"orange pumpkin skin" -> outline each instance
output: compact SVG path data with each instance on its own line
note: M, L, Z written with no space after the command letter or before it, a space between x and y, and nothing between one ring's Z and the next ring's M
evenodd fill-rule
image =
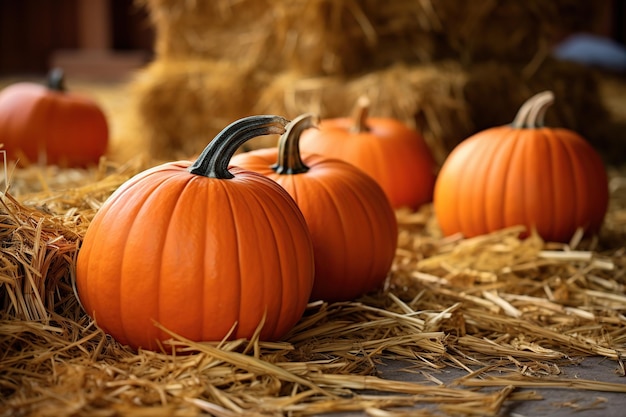
M139 174L117 189L97 212L89 226L78 256L76 275L78 295L84 308L102 329L121 343L137 348L157 349L157 341L169 339L169 335L155 326L155 322L176 333L195 341L217 341L227 338L251 338L261 322L265 320L260 335L261 340L275 340L285 335L301 317L308 302L313 282L314 266L311 239L305 221L292 198L278 185L261 175L236 168L230 169L233 179L211 178L189 172L190 162L183 161L163 164Z
M568 129L540 127L533 122L528 126L507 125L493 128L477 133L459 144L450 154L442 166L436 183L434 195L434 208L437 220L445 236L459 232L468 238L512 226L524 225L528 231L535 230L546 241L567 242L580 226L590 233L596 232L601 226L608 206L608 181L606 171L600 156L580 135Z
M303 153L313 153L340 159L355 165L376 180L385 192L394 208L408 207L413 209L432 201L437 167L435 159L421 135L398 120L391 118L384 118L357 116L353 118L335 118L321 120L318 129L310 129L302 133L300 147ZM363 117L363 128L355 128L356 117Z
M96 164L107 150L109 134L107 118L97 103L88 97L65 91L59 85L58 89L28 82L22 82L8 86L0 92L0 140L7 152L8 160L18 160L27 159L26 163L39 162L67 167L84 167Z
M380 186L370 177L354 166L340 160L312 154L301 154L301 161L307 168L306 172L279 174L273 166L278 159L279 149L271 148L252 151L235 155L231 161L233 165L257 172L277 182L294 198L305 218L312 237L315 260L315 279L310 300L341 301L350 300L381 287L389 272L396 251L398 230L394 211Z

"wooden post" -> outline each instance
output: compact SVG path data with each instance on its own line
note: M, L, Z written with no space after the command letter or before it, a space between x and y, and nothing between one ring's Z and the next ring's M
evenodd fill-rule
M113 44L111 11L109 0L77 0L77 5L79 48L75 50L58 50L53 52L50 61L50 67L62 67L69 78L78 78L107 81L124 79L147 62L148 58L147 53L143 51L117 51L113 49Z

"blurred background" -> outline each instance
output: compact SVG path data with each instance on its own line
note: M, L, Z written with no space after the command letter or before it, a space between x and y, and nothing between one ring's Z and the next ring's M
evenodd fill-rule
M79 77L121 79L153 56L154 28L149 21L147 10L129 0L0 0L0 76L43 75L54 65L63 65L71 76ZM107 60L97 60L96 52L106 56Z
M372 100L371 114L398 117L422 132L440 162L459 141L480 130L511 121L521 103L539 90L553 89L557 101L547 116L548 123L576 130L591 142L610 163L622 164L626 148L623 136L626 126L626 0L532 0L521 2L502 0L396 0L384 3L372 0L239 0L0 0L0 87L21 80L42 80L52 67L64 68L69 86L99 99L113 124L111 157L124 159L142 150L157 158L168 159L197 153L220 129L233 120L249 114L273 112L291 117L313 110L325 118L349 114L357 97L366 93Z
M0 76L32 75L45 74L53 65L62 64L68 66L67 71L77 77L108 77L117 79L126 75L130 71L153 57L154 53L155 28L150 20L148 8L145 3L135 0L0 0ZM594 12L578 16L579 21L555 34L555 43L578 31L603 36L624 46L626 39L626 2L622 0L594 0L592 7ZM94 50L109 53L110 63L96 66L92 60Z

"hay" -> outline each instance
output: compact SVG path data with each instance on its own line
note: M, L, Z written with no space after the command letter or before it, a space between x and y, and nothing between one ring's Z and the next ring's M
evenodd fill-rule
M432 12L429 1L395 2L390 7L380 8L376 1L332 0L301 0L286 2L277 0L247 1L178 2L163 0L142 0L138 2L148 9L157 34L155 49L159 59L170 60L189 59L230 61L246 67L268 72L282 71L292 69L307 75L334 75L362 72L363 68L381 67L398 58L416 55L425 58L434 52L430 36L419 29L429 21L423 17Z
M348 303L311 303L299 324L281 342L267 343L256 338L216 343L196 343L172 334L173 353L133 351L103 334L81 309L74 293L73 276L76 256L89 221L109 194L132 175L161 160L195 155L217 131L234 119L251 113L274 112L290 117L311 110L326 116L349 114L357 95L369 94L376 114L400 117L424 132L440 159L452 145L484 125L509 120L529 92L549 88L566 98L554 117L558 124L576 123L595 132L604 119L596 100L593 82L579 69L557 67L544 58L546 42L563 27L587 24L570 20L563 10L590 10L592 1L527 2L528 9L494 0L471 6L454 1L400 1L382 9L373 1L201 1L141 0L151 7L157 27L157 61L138 74L128 91L130 125L115 124L113 160L87 171L32 167L11 170L10 189L0 204L0 370L0 416L140 415L163 416L307 415L343 411L364 411L374 416L462 414L498 416L510 401L538 401L541 396L517 388L555 388L624 393L624 385L559 377L560 368L590 356L606 357L621 375L626 375L626 292L626 172L611 170L611 207L600 235L587 241L576 235L568 245L544 242L536 236L520 241L518 227L471 239L441 236L429 205L416 212L398 211L399 246L389 278L383 289ZM377 366L389 359L405 361L409 370L425 375L423 382L388 381L378 373ZM451 367L467 373L451 383L440 382L436 373ZM506 68L476 60L494 54L517 63ZM397 407L420 407L408 414ZM305 35L297 34L299 28L312 29ZM519 28L510 40L509 28ZM122 164L132 154L139 158Z
M457 143L479 130L510 122L520 104L537 91L553 89L559 101L554 124L575 130L607 149L615 142L614 133L605 128L607 118L588 70L572 65L560 65L548 59L550 47L561 32L591 28L603 7L573 0L516 2L497 0L461 3L454 0L395 1L383 8L374 0L210 1L138 0L138 4L146 8L156 29L156 61L139 74L131 90L136 99L131 110L136 122L133 130L141 132L153 157L167 160L195 154L224 126L234 119L254 113L276 113L292 117L307 112L318 112L324 117L349 115L357 96L373 94L373 114L399 118L422 132L440 163ZM274 144L276 139L248 144L250 149Z
M476 64L466 69L453 60L424 65L396 65L353 78L329 77L301 79L297 74L289 73L275 77L263 91L254 111L258 113L275 112L293 117L306 112L314 112L326 117L341 117L349 115L358 97L365 94L371 99L371 115L398 118L422 133L439 161L443 160L456 145L472 134L485 129L510 123L523 102L538 91L552 90L557 98L557 102L547 113L547 125L568 128L581 134L595 147L609 157L612 144L619 143L617 136L607 133L607 126L611 126L609 114L603 103L597 75L580 66L551 60L546 60L529 72L527 67L507 66L491 62Z
M142 163L104 164L97 169L66 172L33 168L13 172L11 191L20 199L5 195L0 210L0 232L3 236L0 323L0 369L0 415L201 415L299 415L343 411L365 411L373 415L396 415L396 407L421 407L418 415L449 413L496 416L509 401L538 401L538 395L515 389L526 387L625 392L624 385L558 377L559 368L587 356L604 356L623 375L626 352L625 286L626 182L623 171L612 171L611 206L605 227L596 239L582 240L575 236L570 244L548 243L535 236L519 241L517 227L470 239L458 236L442 237L428 205L416 212L397 211L400 231L398 252L386 287L352 302L311 304L299 324L280 342L267 343L257 339L199 344L172 334L173 354L130 350L103 334L79 307L71 284L76 252L91 217L104 199L128 177L146 167ZM409 368L432 376L421 383L386 380L377 374L376 365L388 358L405 360ZM467 375L447 384L437 380L435 371L448 367L463 369ZM481 387L501 387L496 393Z
M156 29L156 51L159 59L198 59L235 61L249 68L253 67L269 72L295 70L307 76L350 75L383 68L395 62L423 63L452 58L459 59L466 64L496 57L507 62L526 63L538 55L545 55L556 39L567 32L592 30L602 11L602 6L595 3L563 0L549 2L534 0L521 3L499 0L460 2L453 0L397 0L382 7L376 0L298 0L287 2L276 0L211 1L139 0L138 4L146 8Z
M469 75L453 62L443 62L438 64L409 66L398 64L391 67L353 78L333 77L312 78L304 79L293 73L286 73L272 79L264 90L254 108L255 112L262 114L267 112L287 115L293 117L306 112L313 112L326 118L349 116L359 97L365 95L369 97L371 104L371 114L375 116L394 117L421 131L430 146L441 160L449 151L450 144L459 142L475 129L472 121L468 117L470 104L465 100L463 89Z
M257 94L258 84L254 78L254 73L244 67L224 61L199 61L156 61L138 73L133 83L129 86L131 98L131 110L138 114L125 134L129 143L133 141L130 135L138 134L145 140L147 152L153 157L159 159L168 159L188 158L202 151L205 145L225 126L234 120L248 115Z
M555 93L558 102L547 112L548 125L572 129L584 136L600 151L607 150L617 137L608 134L609 116L600 97L597 79L594 74L579 66L546 60L529 75L523 68L487 63L464 68L454 60L422 65L397 65L350 78L333 76L307 78L296 72L290 71L272 75L243 70L225 62L215 63L203 61L157 61L141 72L132 89L135 104L131 109L141 126L128 128L126 135L134 135L137 131L150 143L154 157L173 159L198 153L207 141L232 120L251 114L280 114L292 118L302 113L313 112L325 117L349 116L358 97L365 94L371 99L371 115L398 118L421 132L440 162L461 141L477 131L511 122L521 104L535 92L549 89ZM247 149L274 145L275 139L260 140L247 144Z

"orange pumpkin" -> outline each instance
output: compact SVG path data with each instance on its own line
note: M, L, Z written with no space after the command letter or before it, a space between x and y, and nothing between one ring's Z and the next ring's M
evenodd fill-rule
M377 181L385 192L394 208L407 207L414 209L425 203L432 201L432 196L436 172L436 163L429 148L420 134L397 119L368 117L369 101L362 97L357 104L353 118L343 117L322 120L318 129L312 129L303 133L300 143L303 153L315 153L344 160L361 169Z
M436 183L434 195L434 208L438 222L444 234L461 233L468 237L487 233L510 226L525 225L528 231L535 229L544 240L567 242L579 227L593 233L600 228L608 206L608 183L606 171L600 156L580 135L568 129L544 127L544 114L553 101L553 94L548 91L534 96L522 106L512 124L488 129L474 135L459 144L450 154L442 166Z
M302 132L314 125L316 119L307 114L294 119L280 139L278 148L262 149L236 155L231 161L233 165L258 172L272 179L285 188L296 201L306 220L313 240L316 273L311 299L322 299L328 301L349 300L380 287L389 272L397 244L397 227L395 214L382 189L373 179L357 168L343 161L313 154L301 155L298 144Z
M107 120L99 105L89 97L66 91L64 84L64 76L62 70L56 69L50 72L47 86L29 82L21 82L10 85L0 92L0 140L10 160L19 160L25 164L36 162L45 164L76 167L83 167L97 163L107 150L109 132Z
M77 291L83 307L101 328L120 342L138 348L155 349L168 335L153 324L157 322L169 330L195 341L217 341L227 338L250 338L264 320L260 335L263 340L279 339L289 331L302 316L310 295L314 276L314 265L311 238L305 221L293 199L278 184L259 174L237 168L227 169L232 155L243 142L257 136L283 133L287 120L276 116L252 116L235 122L225 129L208 145L194 164L184 161L165 163L136 175L116 190L97 212L89 226L78 256L76 274Z

